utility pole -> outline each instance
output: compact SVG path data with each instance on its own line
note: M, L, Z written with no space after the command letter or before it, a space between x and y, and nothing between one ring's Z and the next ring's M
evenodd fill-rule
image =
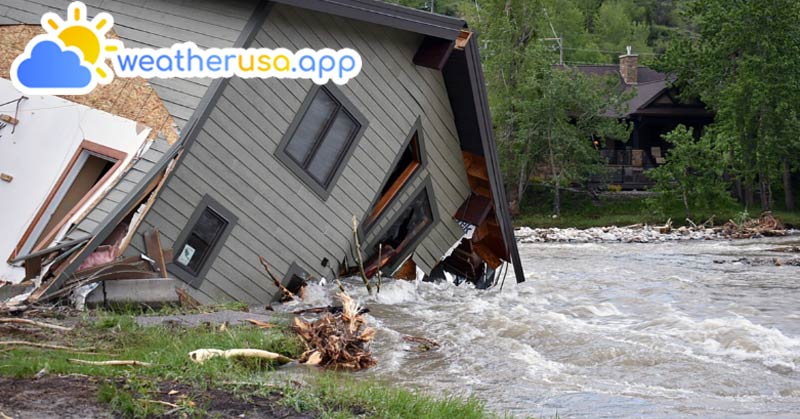
M559 36L556 32L551 22L546 8L544 8L543 11L546 18L553 34L553 38L543 38L542 41L556 41L558 45L559 49L559 65L564 67L564 55L563 40L563 36Z

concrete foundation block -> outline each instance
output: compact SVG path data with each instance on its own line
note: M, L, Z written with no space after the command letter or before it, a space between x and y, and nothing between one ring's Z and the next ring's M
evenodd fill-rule
M169 278L133 279L111 280L102 282L86 297L86 305L99 305L130 302L155 305L178 303L178 298L174 288L185 286L185 283L177 279Z

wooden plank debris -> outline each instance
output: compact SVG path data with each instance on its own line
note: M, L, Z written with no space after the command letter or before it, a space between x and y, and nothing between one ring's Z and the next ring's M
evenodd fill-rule
M146 252L147 256L156 261L156 265L163 276L167 276L166 262L160 240L160 234L158 229L154 227L151 231L144 233L144 237Z

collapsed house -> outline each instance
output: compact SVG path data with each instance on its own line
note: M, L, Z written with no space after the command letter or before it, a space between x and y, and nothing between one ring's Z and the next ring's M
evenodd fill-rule
M497 281L502 267L511 265L517 281L524 280L498 164L476 38L463 21L370 0L280 0L276 1L194 2L185 5L165 0L102 4L102 10L114 15L116 35L128 46L167 47L177 42L192 41L203 47L354 49L363 57L363 71L345 85L317 85L303 79L151 79L149 83L181 132L174 145L163 138L150 139L133 154L124 169L95 192L100 196L79 210L50 239L12 253L8 261L15 280L34 280L37 286L26 299L31 302L55 298L89 283L136 278L173 278L184 282L189 293L201 302L233 300L251 303L271 301L278 292L259 263L262 256L284 284L353 272L355 247L358 242L367 272L388 274L417 269L434 278L448 274L484 285ZM0 0L0 24L32 24L45 12L66 10L67 1L47 0L26 11ZM3 156L0 159L36 159L31 155Z

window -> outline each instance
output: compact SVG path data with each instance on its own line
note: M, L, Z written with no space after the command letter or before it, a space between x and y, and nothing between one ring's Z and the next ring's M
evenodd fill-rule
M175 243L173 265L179 268L170 271L191 285L197 286L209 269L212 261L220 251L223 243L236 221L236 217L207 195L206 195L192 215L186 227Z
M406 147L395 163L393 170L389 173L388 178L384 181L383 186L364 223L365 229L368 229L378 218L398 194L402 188L412 176L422 165L422 156L420 135L421 129L419 118L406 141Z
M278 158L314 191L322 198L326 199L352 151L355 141L363 132L367 124L366 120L335 86L313 86L277 150Z
M435 220L435 213L430 195L431 185L429 178L424 188L401 210L388 227L383 230L379 237L369 249L369 257L365 269L372 272L385 265L389 265L404 260L428 228L432 226ZM379 243L382 245L381 254L382 261L377 261Z

